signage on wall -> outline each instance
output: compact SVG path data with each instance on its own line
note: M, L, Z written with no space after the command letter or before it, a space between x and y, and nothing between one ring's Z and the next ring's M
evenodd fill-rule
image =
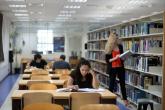
M55 52L64 52L64 48L65 38L63 37L54 37L53 40L53 45L54 43L53 50Z

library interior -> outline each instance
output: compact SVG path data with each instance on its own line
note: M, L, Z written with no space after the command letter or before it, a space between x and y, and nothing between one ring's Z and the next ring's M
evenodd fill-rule
M165 6L165 0L0 0L0 110L165 110L165 63Z

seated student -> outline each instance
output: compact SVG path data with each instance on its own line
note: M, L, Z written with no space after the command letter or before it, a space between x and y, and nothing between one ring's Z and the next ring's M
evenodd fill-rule
M69 69L70 70L71 69L69 63L65 61L65 55L62 55L61 54L60 59L59 61L55 61L53 65L53 69L52 67L53 70L58 69Z
M95 75L94 71L91 70L91 67L89 61L84 59L81 59L76 69L72 71L70 75L67 83L67 87L72 89L85 88L98 88L99 82L96 77L96 73Z
M30 62L30 66L31 66L44 69L47 64L47 63L43 58L42 60L42 56L40 54L36 54L35 56L34 54L34 60L32 60L31 64Z

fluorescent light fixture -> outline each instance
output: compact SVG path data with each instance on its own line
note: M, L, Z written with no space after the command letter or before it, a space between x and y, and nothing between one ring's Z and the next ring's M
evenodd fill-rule
M26 10L12 10L12 12L21 12L24 13L29 11Z
M65 10L66 11L62 10L64 11L60 11L60 13L65 14L72 14L77 12L74 10L69 11Z
M18 13L20 14L13 14L16 16L28 16L28 14L22 14Z
M24 2L26 0L5 0L8 1L17 1L22 2L20 1Z
M57 16L66 17L71 17L73 15L69 14L61 14Z
M42 7L45 5L42 3L39 5Z
M56 20L68 20L70 18L66 17L57 17Z
M38 12L38 14L42 14L42 12Z
M148 0L130 0L128 3L136 5L143 4L147 4L148 2Z
M79 9L81 7L78 5L68 5L64 6L64 8L68 8L75 9Z
M32 12L31 10L30 14L34 14L33 10Z
M107 18L103 17L97 17L99 18L95 18L93 19L100 20L105 20Z
M9 7L16 8L26 8L26 5L9 5Z
M84 3L88 1L86 0L68 0L68 2L75 2Z

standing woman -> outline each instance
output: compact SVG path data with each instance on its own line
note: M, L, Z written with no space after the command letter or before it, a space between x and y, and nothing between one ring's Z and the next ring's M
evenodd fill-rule
M123 99L126 106L128 105L128 102L126 94L125 81L125 73L124 64L123 60L119 57L123 52L123 47L119 42L117 34L113 33L111 33L105 47L105 51L106 55L105 57L107 65L107 72L109 75L110 80L109 89L112 92L114 92L114 87L115 85L116 75L119 79L120 85Z

